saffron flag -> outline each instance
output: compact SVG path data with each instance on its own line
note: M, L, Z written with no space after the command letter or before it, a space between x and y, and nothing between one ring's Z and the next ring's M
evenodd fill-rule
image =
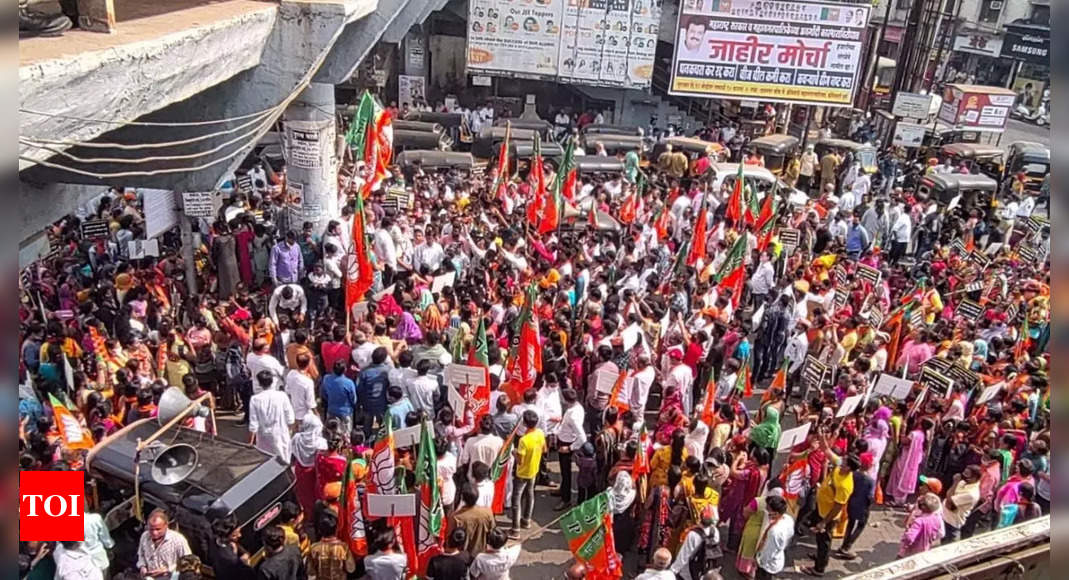
M354 158L364 160L372 170L372 174L365 184L361 196L366 198L374 189L378 188L387 174L387 169L393 154L392 116L376 102L369 92L365 90L353 121L344 138L353 153Z
M587 580L608 580L621 578L623 574L621 557L616 553L612 536L612 513L608 492L603 492L574 508L561 518L560 526L571 551L577 560L588 566Z
M369 482L370 492L378 494L397 494L395 477L394 442L391 421L387 421L385 436L376 441L373 447L369 470Z
M49 392L49 398L58 431L63 442L63 446L69 449L91 449L94 445L94 441L90 432L81 425L71 412L67 406Z
M788 366L788 361L786 358L780 367L769 386L767 393L770 394L774 389L786 390L786 381Z
M574 161L574 154L575 138L569 138L565 146L564 153L561 164L557 174L557 181L554 188L560 196L570 202L574 202L577 177L577 172Z
M425 574L427 564L432 557L441 551L441 538L443 530L444 510L442 503L437 471L437 456L430 424L425 420L422 424L419 445L414 469L416 486L420 488L419 523L417 534L418 565L416 569L421 576Z
M609 399L609 405L616 407L621 415L630 409L630 405L628 401L619 400L619 396L623 386L626 381L630 376L626 362L623 367L619 371L616 381L614 383Z
M345 294L346 313L351 313L353 305L361 301L366 293L372 286L374 278L374 267L371 261L370 250L367 240L365 224L365 213L362 195L356 195L356 207L353 218L352 243L347 259Z
M510 346L507 383L502 388L508 394L513 402L517 404L521 401L523 393L533 385L538 374L541 370L541 351L537 321L533 311L537 290L536 284L532 283L527 290L523 306L513 328L513 335Z
M367 545L365 519L363 507L365 486L360 484L355 472L355 467L364 460L354 459L348 463L343 474L341 495L339 499L340 511L337 532L338 537L347 543L351 552L356 556L367 556ZM366 468L361 465L362 470Z
M669 216L668 206L664 206L660 210L654 220L654 227L658 240L663 240L668 236Z
M737 375L736 380L735 389L742 393L743 397L748 397L753 395L752 383L750 373L751 361L748 356L744 361Z
M759 215L757 219L756 228L758 239L758 243L757 247L759 251L763 252L770 242L774 228L775 222L774 218L775 212L775 201L776 193L775 190L767 195L764 201Z
M738 170L734 184L733 192L729 198L725 213L727 218L737 224L743 219L745 209L743 207L743 196L744 178L743 165L741 162L738 166Z
M714 373L710 372L706 385L701 410L701 415L700 419L712 430L715 426L715 413L716 409L715 400L716 386L714 378Z
M649 474L651 470L648 454L649 442L649 438L648 431L644 422L639 434L638 448L634 462L633 475L636 479L643 475Z
M746 236L740 234L730 249L726 258L713 277L713 282L723 285L724 280L729 277L737 274L745 269L744 265L746 254ZM737 275L741 276L741 272Z
M506 123L505 139L499 147L497 174L492 190L496 200L503 200L507 189L510 175L509 156L508 157L511 132L511 121Z
M532 198L528 200L527 211L527 215L528 223L533 227L539 226L539 217L542 210L542 205L548 202L546 188L543 161L541 153L540 137L536 132L534 142L534 154L531 161L531 168L529 179L533 179L534 183L532 189Z
M707 213L703 197L703 203L696 219L689 251L687 255L686 265L693 266L700 259L704 259L706 254L706 245L707 233L706 229Z
M746 203L745 212L745 223L752 225L756 223L759 210L756 195L753 190L749 185L744 185L744 198Z
M1028 351L1031 347L1031 340L1029 324L1027 313L1026 312L1021 326L1014 351L1014 361L1020 363L1027 355Z
M494 493L492 507L493 513L498 515L504 513L505 509L506 491L507 482L511 476L512 460L512 451L516 438L519 422L505 440L491 468L490 477L494 484Z
M485 326L485 319L480 317L479 324L474 335L473 341L469 349L467 361L467 365L482 367L485 373L484 384L462 394L469 403L469 407L472 412L474 424L478 424L482 416L489 413L490 383L488 357L488 344Z

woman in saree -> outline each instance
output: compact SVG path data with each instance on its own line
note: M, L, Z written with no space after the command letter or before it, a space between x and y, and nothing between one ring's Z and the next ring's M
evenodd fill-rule
M909 434L902 438L900 451L889 476L887 491L896 506L904 505L908 496L915 492L919 474L919 469L925 455L925 445L928 438L927 434L932 428L934 424L930 418L924 417L919 423Z
M685 426L688 422L683 405L681 393L676 385L667 388L661 410L658 416L657 429L654 435L654 440L663 445L667 445L675 430Z
M636 551L645 556L643 563L647 563L657 549L667 545L670 539L672 528L669 521L672 507L672 499L675 495L682 479L682 469L674 466L668 470L667 481L660 485L651 484L649 496L645 502Z
M610 493L610 508L613 513L613 534L616 552L621 554L629 552L636 538L635 525L636 500L637 494L631 473L624 471L620 471L616 473Z
M401 313L399 321L396 329L392 336L393 339L405 341L409 346L420 343L423 337L422 331L411 313L406 311Z
M323 492L325 486L329 483L341 481L348 460L343 453L345 442L343 435L336 432L332 429L328 429L327 440L327 449L317 455L315 462L316 482L316 498L320 500L325 499Z
M779 410L775 406L770 406L765 408L763 421L751 429L749 435L749 445L751 453L758 448L764 449L771 455L775 453L781 435L780 416Z
M310 411L301 420L300 430L292 439L292 452L295 477L295 489L298 502L303 512L307 514L312 514L319 491L316 486L316 458L319 452L327 449L327 442L322 436L323 425L316 413Z
M756 554L767 507L766 498L773 495L782 497L782 488L776 487L769 490L765 496L753 498L744 508L742 514L746 521L737 553L735 565L737 571L746 578L754 578L757 569Z
M727 548L734 551L739 545L746 518L743 514L743 509L755 498L759 495L767 477L770 455L764 448L757 448L751 456L742 451L738 452L733 461L729 478L724 487L724 494L720 501L720 513L722 521L730 519Z
M670 468L676 467L682 470L683 465L688 455L685 445L685 432L679 428L672 432L670 444L655 451L650 461L650 483L651 487L666 484Z

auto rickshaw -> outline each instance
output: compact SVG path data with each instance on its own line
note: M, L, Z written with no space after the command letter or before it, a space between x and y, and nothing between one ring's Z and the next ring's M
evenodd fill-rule
M964 162L971 172L974 168L993 179L1001 179L1003 171L1003 158L1004 154L1001 148L977 143L954 143L942 146L940 153L943 157L947 158L952 166L956 167Z
M407 150L395 156L395 162L404 172L410 170L418 164L423 170L440 169L458 169L466 171L471 171L474 164L474 158L470 153L464 152L429 150Z
M607 124L589 124L582 128L581 133L583 136L590 135L611 135L638 136L642 136L642 130L636 126L613 125Z
M976 207L990 208L991 201L999 184L993 179L983 174L932 174L922 178L917 188L917 197L923 199L933 199L944 207L952 205L965 209ZM958 202L953 203L956 197Z
M134 565L138 543L143 527L136 514L144 518L156 507L166 510L187 539L193 552L205 562L210 562L210 551L215 542L211 524L232 515L242 530L241 544L252 553L258 548L260 531L275 522L280 513L283 502L296 500L294 492L295 477L289 464L250 445L175 425L167 427L162 416L136 421L105 438L90 450L86 460L86 470L96 483L96 509L106 512L104 518L117 546L111 562L117 570ZM141 441L153 441L138 452ZM166 406L161 398L161 414Z
M472 153L476 158L487 159L497 156L500 143L504 141L507 131L506 127L484 127L475 138L472 147ZM513 126L509 135L510 142L524 142L533 143L536 131ZM543 138L543 144L549 142Z
M504 129L507 125L511 125L514 135L517 130L526 130L539 132L543 141L548 141L553 137L555 128L550 122L539 119L534 120L518 119L513 118L509 119L500 118L494 120L493 127Z
M641 156L645 150L645 145L642 137L635 135L603 134L584 134L581 138L580 144L588 154L595 154L598 144L603 145L606 155L614 155L618 153L626 153L633 150Z
M411 130L428 132L441 133L444 131L444 127L439 123L427 121L413 121L398 119L392 121L393 130Z
M598 173L618 174L623 172L625 168L623 161L614 156L602 156L587 155L574 157L575 167L578 173L582 175L586 175Z
M666 149L666 145L671 144L674 150L684 152L693 161L699 156L711 151L713 152L716 161L723 161L726 157L727 150L723 145L718 142L707 141L695 138L679 137L671 137L658 142L654 147L650 157L654 162Z
M530 161L534 156L534 141L511 141L509 147L510 164L514 167L515 171L525 175L529 165ZM563 156L563 150L561 146L553 142L542 142L540 145L543 161L553 161L555 166Z
M1031 142L1014 142L1009 147L1006 153L1006 160L1003 175L1003 181L1008 184L1014 176L1021 172L1025 173L1025 189L1031 193L1039 194L1042 183L1050 171L1051 154L1049 148L1039 143Z
M862 170L869 174L873 174L878 171L877 160L877 152L876 147L866 143L859 143L854 141L842 139L829 139L818 140L814 146L814 150L818 158L822 158L829 150L836 150L849 151L853 153L854 159L860 162L860 166Z
M436 123L448 130L458 128L462 124L463 116L459 113L451 113L431 111L410 111L404 118L405 121L418 121Z
M754 139L747 144L744 149L758 153L764 158L766 168L778 175L783 171L789 159L798 154L800 141L795 136L780 134L774 134Z
M393 144L394 150L400 152L410 150L424 150L428 149L447 150L452 144L452 139L446 134L429 131L406 129L397 129L395 128L393 132Z

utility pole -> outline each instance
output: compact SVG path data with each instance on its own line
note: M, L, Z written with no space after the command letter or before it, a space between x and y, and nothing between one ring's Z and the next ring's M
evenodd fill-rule
M190 296L197 295L197 275L195 259L195 252L191 218L185 213L184 202L181 195L178 194L180 208L178 218L180 232L181 252L184 268L184 273L187 289Z
M866 68L861 87L864 91L864 99L860 108L865 109L867 108L871 100L874 77L879 56L879 46L884 38L892 10L892 6L895 0L884 0L886 4L883 21L878 30L878 33L870 41L866 58Z
M910 63L916 47L921 17L924 8L925 0L913 0L906 18L906 26L900 46L899 56L896 66L896 72L892 92L896 93L908 89L910 74Z
M936 60L937 65L942 52L942 45L945 40L945 30L943 30L943 36L939 36L946 14L947 4L948 0L936 0L938 9L928 21L930 34L928 41L924 44L925 48L919 77L915 78L914 85L915 90L921 87L930 87L927 72L933 49L938 42L938 50ZM934 29L932 26L931 21L934 20Z

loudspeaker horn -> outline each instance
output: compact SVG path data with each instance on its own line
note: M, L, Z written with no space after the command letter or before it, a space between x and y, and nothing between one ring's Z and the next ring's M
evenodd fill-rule
M160 398L158 405L158 413L157 417L160 425L165 425L172 419L187 408L192 402L179 387L170 387L164 391Z
M162 485L174 485L186 479L196 468L198 460L198 451L189 444L179 443L166 448L153 461L150 473L152 481Z

